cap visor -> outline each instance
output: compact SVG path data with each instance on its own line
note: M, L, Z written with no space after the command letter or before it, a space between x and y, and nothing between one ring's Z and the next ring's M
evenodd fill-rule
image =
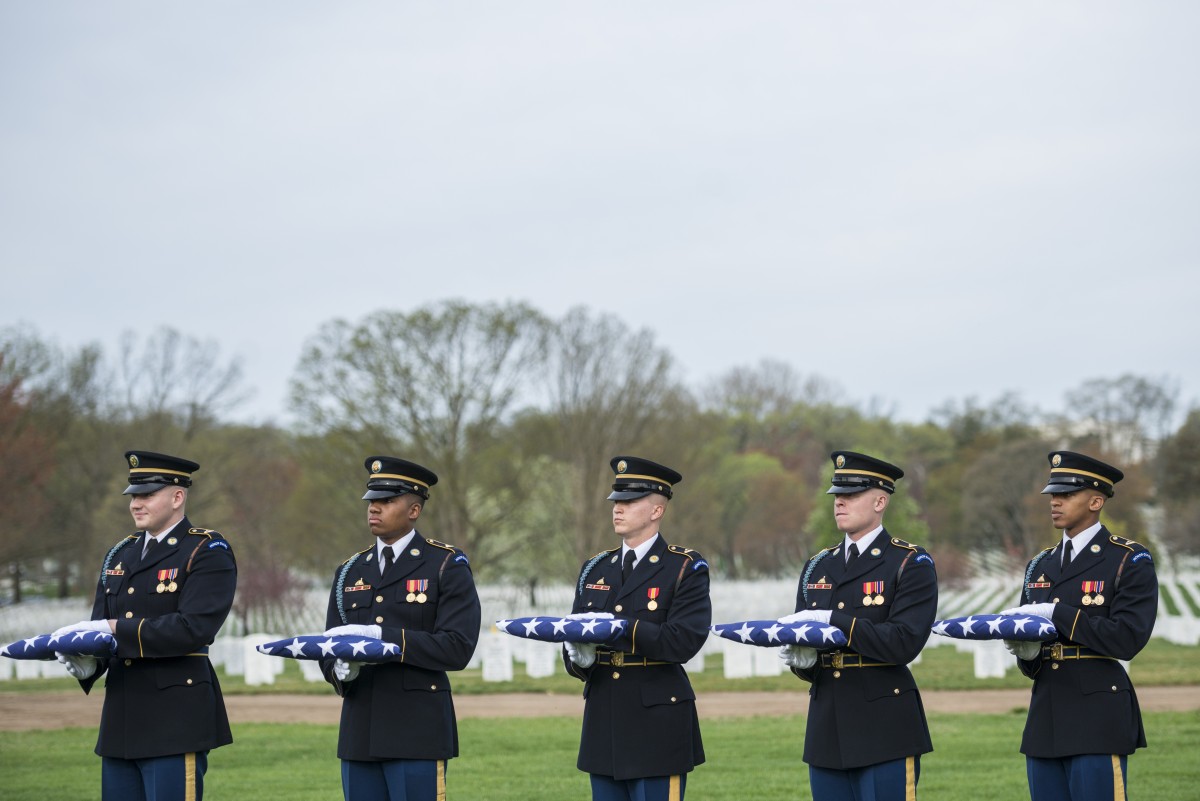
M840 486L836 485L831 487L827 490L826 494L854 494L866 491L866 490L872 488L865 486Z
M1049 483L1041 492L1041 494L1063 494L1072 493L1085 488L1083 487L1070 484L1061 484Z
M387 490L368 490L361 499L364 500L371 500L397 497L404 494L410 494L406 492Z
M644 497L652 493L649 491L612 491L607 499L611 501L624 501L633 500Z
M140 484L130 484L123 493L125 495L141 495L153 493L164 487L170 485L157 483L144 483Z

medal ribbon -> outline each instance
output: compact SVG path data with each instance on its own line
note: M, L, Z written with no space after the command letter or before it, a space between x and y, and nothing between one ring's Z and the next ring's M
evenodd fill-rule
M409 593L416 593L417 589L418 580L410 579L406 581L406 588Z
M652 587L647 590L647 595L650 600L655 600L660 594L661 588L656 587Z
M158 571L158 578L160 582L167 580L169 571L166 569L162 569Z
M883 593L884 581L874 581L872 582L864 582L862 588L864 595L877 595Z

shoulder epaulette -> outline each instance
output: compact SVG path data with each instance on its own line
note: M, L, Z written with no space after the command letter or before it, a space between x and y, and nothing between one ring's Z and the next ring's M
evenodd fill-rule
M214 536L212 535L221 536L220 533L214 530L196 527L188 529L188 534L203 536L210 539Z
M907 542L896 537L892 537L891 542L893 545L915 551L922 547Z
M362 551L357 552L350 557L341 564L343 566L347 565L362 555L372 550L373 550L374 546L370 546Z
M431 539L426 539L427 544L453 552L457 552L459 549L452 545Z
M683 546L673 545L668 545L668 551L674 553L686 556L690 559L695 559L700 558L699 553Z
M1129 539L1115 535L1109 535L1109 541L1116 545L1132 550L1139 549L1137 548L1145 549L1145 547L1139 543Z

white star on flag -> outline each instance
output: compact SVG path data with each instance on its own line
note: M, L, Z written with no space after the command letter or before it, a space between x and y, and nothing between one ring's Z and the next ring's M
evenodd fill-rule
M827 642L832 641L835 635L840 630L832 626L826 626L822 628L823 638Z
M582 622L582 634L592 634L600 621L596 619L589 619Z
M382 649L384 655L390 655L397 651L398 647L395 643L389 642L383 642Z
M498 620L496 624L498 628L507 632L510 625L511 625L512 621L507 619L502 620Z
M960 623L964 634L968 634L973 633L973 626L977 621L971 616L969 616Z
M26 651L30 650L36 643L39 637L35 635L35 637L25 639L24 642Z
M554 634L565 634L565 628L569 621L564 618L560 618L552 623Z
M626 621L621 619L614 619L610 621L610 633L622 632L624 629Z
M287 650L289 650L294 658L302 655L304 651L304 644L300 642L298 638L295 638L291 644L287 646Z
M769 642L779 642L778 632L784 628L777 623L776 623L771 626L763 629L764 633L767 634Z
M1025 617L1018 619L1014 621L1014 632L1023 632L1025 625L1032 622L1031 618Z
M65 634L70 632L65 632L62 634L52 634L49 640L49 644L53 644L57 643L60 638Z
M795 639L797 643L801 642L806 637L808 632L812 627L807 624L801 626L793 629Z
M1043 623L1039 625L1039 635L1047 635L1049 631L1053 629L1054 627L1052 623Z
M356 655L361 654L365 655L365 647L369 644L365 639L356 643L352 643L352 655Z
M741 629L736 630L736 632L742 639L744 643L750 641L754 629L747 624L749 623L744 623Z
M932 627L932 632L940 634L945 634L947 628L947 624L943 621L939 621L937 624Z
M525 628L527 634L536 634L537 630L537 626L543 621L539 621L536 617L530 621L523 624Z
M87 632L83 631L77 631L71 641L76 642L81 640L84 639Z
M330 638L323 642L318 644L323 656L331 656L335 642Z
M1000 628L1003 621L1002 617L998 616L987 622L990 633L996 634L1001 633Z

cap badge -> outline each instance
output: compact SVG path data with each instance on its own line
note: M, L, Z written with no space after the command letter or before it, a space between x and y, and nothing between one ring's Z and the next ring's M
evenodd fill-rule
M131 467L135 468L139 465L139 461L136 455L130 455L128 460Z
M1051 463L1053 467L1059 467L1062 462L1062 458L1060 454L1055 454L1052 459Z
M835 463L837 468L842 468L845 466L846 462L844 455L839 454L836 459Z
M375 460L371 465L371 472L376 473L380 472L382 468L382 464L380 460Z
M617 473L624 473L628 468L627 462L624 460L620 460L617 465Z

